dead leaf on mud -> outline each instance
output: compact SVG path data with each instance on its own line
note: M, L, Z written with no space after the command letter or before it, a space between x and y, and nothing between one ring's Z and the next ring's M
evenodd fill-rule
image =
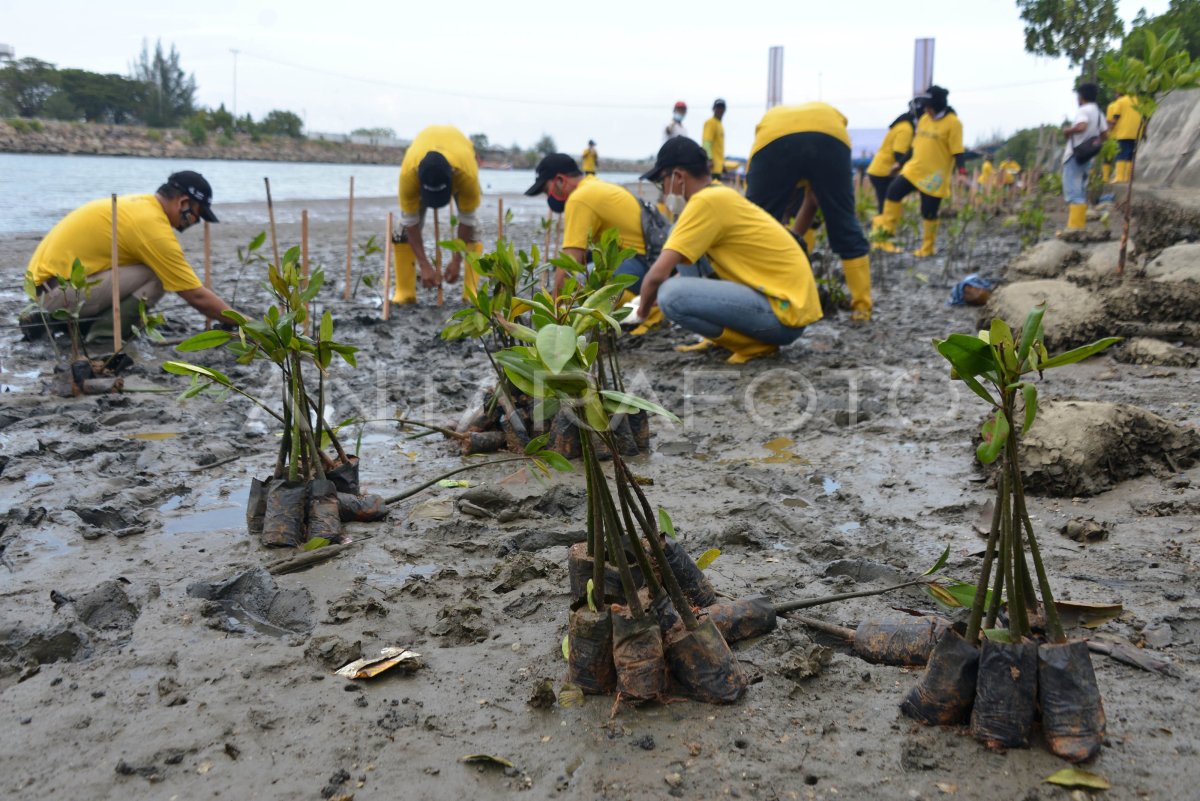
M356 660L335 671L335 675L343 676L348 679L356 679L371 678L399 665L405 672L412 672L424 666L420 654L400 647L385 647L377 657Z
M415 505L409 514L409 519L447 520L452 516L453 508L451 500L447 499L431 499Z
M538 709L546 709L551 707L556 703L556 699L553 680L548 678L542 678L535 687L527 703L531 707Z
M1098 542L1108 539L1109 533L1104 525L1090 518L1077 518L1071 520L1061 529L1061 533L1070 539L1081 543Z
M1118 603L1097 603L1078 601L1055 600L1055 605L1059 613L1062 624L1068 628L1079 626L1092 629L1097 628L1107 622L1119 618L1123 612L1123 606Z
M515 768L514 764L510 761L501 757L487 754L474 754L461 757L460 761L469 764L478 764L486 766L494 766L504 768Z
M565 708L569 708L580 707L584 705L584 695L582 689L578 686L570 682L565 682L559 691L558 700L559 705Z
M798 682L817 676L832 661L833 651L829 648L814 643L810 643L805 646L799 646L787 655L783 663L782 674L793 681Z
M1060 770L1043 780L1045 784L1050 783L1068 787L1079 787L1106 790L1111 788L1110 782L1102 776L1083 769L1071 767Z

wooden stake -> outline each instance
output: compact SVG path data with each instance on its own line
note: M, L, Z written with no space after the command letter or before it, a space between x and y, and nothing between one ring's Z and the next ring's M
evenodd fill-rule
M499 242L504 239L504 224L505 220L504 215L504 208L503 199L502 197L498 199L498 221L497 246L499 246Z
M301 263L302 285L305 289L308 285L309 269L308 235L308 214L307 209L303 209L301 213L301 254L302 258ZM305 308L307 318L305 326L305 330L310 333L313 329L312 317L309 313L309 305L306 301Z
M385 238L385 260L382 291L383 296L382 319L386 321L390 318L391 275L393 246L391 239L394 222L394 213L389 211L387 219L387 234Z
M555 215L555 229L554 240L552 244L556 255L560 251L561 243L562 215Z
M274 264L277 268L281 267L278 248L272 198L270 189L269 178L264 177L264 182L266 189L267 202Z
M354 183L355 178L351 175L349 186L349 203L347 235L345 276L343 298L348 301L351 296L352 270L353 240ZM387 244L391 245L391 230L388 231Z
M444 302L442 278L442 256L440 244L440 227L438 211L435 207L433 211L434 227L435 251L435 266L437 285L437 305L442 306Z
M204 287L211 289L212 285L211 264L211 230L209 221L205 220L204 223Z
M113 192L111 215L112 219L111 272L113 331L113 342L114 352L119 352L122 348L122 331L120 301L119 256L118 241L118 221L117 194Z

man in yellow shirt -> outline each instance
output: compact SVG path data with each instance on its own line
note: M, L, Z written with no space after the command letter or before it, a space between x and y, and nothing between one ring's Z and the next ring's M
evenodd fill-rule
M850 141L846 118L835 108L825 103L813 102L794 106L777 106L767 111L757 126L748 166L746 198L764 209L768 214L784 224L795 213L792 229L797 236L804 236L811 226L818 207L822 210L831 248L841 258L847 285L850 291L853 321L870 321L872 309L869 246L856 214Z
M596 149L594 140L589 140L588 145L582 155L582 165L584 174L588 176L593 176L597 173L598 154Z
M712 182L707 153L694 141L680 137L668 141L660 148L654 167L641 178L658 183L672 205L684 204L663 249L641 283L639 314L645 317L657 303L668 319L704 337L704 342L684 349L693 350L719 345L733 352L728 362L736 364L776 353L781 345L789 344L799 337L806 326L822 317L816 286L808 260L795 237L765 211L728 187ZM694 264L706 254L717 280L670 274L681 265Z
M400 218L398 232L392 232L397 284L391 301L397 304L416 303L416 268L420 270L422 285L430 289L438 284L438 278L424 249L423 226L427 209L447 208L453 197L458 213L457 237L477 253L482 252L482 243L476 240L477 213L481 200L478 164L473 144L462 132L451 126L429 126L420 132L406 151L400 168L399 185ZM457 281L462 264L462 254L455 252L445 270L443 279L450 284ZM471 297L477 288L476 278L469 266L463 287L463 298Z
M201 220L218 222L211 208L212 188L202 175L191 170L172 173L154 194L122 196L117 202L117 266L123 323L133 322L138 300L150 308L168 291L172 291L207 318L221 324L221 313L231 307L217 295L203 285L185 257L174 232L183 232ZM81 299L61 281L69 275L76 258L82 263L87 274L100 281L89 293L80 310L82 319L111 315L112 279L112 204L111 197L87 203L68 214L45 235L28 262L27 273L37 288L38 303L47 313L76 304Z
M1118 140L1119 149L1115 159L1115 166L1113 178L1114 183L1128 183L1131 177L1132 165L1137 142L1141 135L1143 116L1136 110L1137 98L1123 94L1108 106L1106 114L1111 131L1109 137Z
M923 242L912 255L922 257L933 256L938 227L938 213L942 199L949 197L956 172L964 173L964 150L962 142L962 126L953 108L948 105L948 90L936 85L930 87L924 113L919 120L914 138L912 158L905 163L897 179L890 185L881 214L875 218L874 231L880 235L874 245L876 249L894 253L901 251L891 240L902 214L902 200L914 191L919 191L923 229Z
M910 157L916 122L923 108L923 99L918 98L910 101L908 110L893 121L866 171L877 197L878 212L882 212L887 189L903 164Z
M994 181L995 175L995 169L992 162L992 156L984 154L983 161L977 179L978 186L982 189L990 189Z
M726 109L726 104L723 99L719 98L714 101L713 108L713 116L705 122L702 134L702 145L709 157L711 164L712 179L721 180L724 172L725 152L725 137L723 125L723 119Z
M1006 187L1014 185L1017 177L1021 171L1020 163L1010 157L1005 159L998 165L997 169L1000 176L1001 184Z

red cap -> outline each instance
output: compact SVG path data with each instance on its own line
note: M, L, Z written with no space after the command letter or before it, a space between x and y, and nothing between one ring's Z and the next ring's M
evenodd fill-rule
M673 108L677 109L681 109L686 111L687 107L686 103L683 101L678 101Z

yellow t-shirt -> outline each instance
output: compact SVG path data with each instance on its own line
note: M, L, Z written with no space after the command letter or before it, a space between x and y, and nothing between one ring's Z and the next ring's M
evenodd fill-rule
M593 147L589 147L582 153L582 169L586 172L595 172L597 168L598 155L597 150Z
M982 165L978 177L978 183L982 186L987 187L991 185L995 171L991 160L985 160Z
M724 171L725 151L725 135L722 121L713 116L705 122L702 135L702 143L705 150L712 162L712 171L717 174Z
M439 152L446 158L453 170L452 185L452 195L460 213L469 214L477 210L481 202L481 191L475 150L469 139L453 126L429 126L420 132L406 151L401 164L399 183L399 203L402 214L412 218L420 213L420 181L418 175L418 168L423 158L430 152Z
M586 249L590 244L598 241L602 233L610 228L617 228L620 234L620 244L644 255L646 251L641 226L641 208L635 196L624 188L591 176L583 178L567 199L563 219L564 226L562 248Z
M1000 163L998 169L1001 175L1003 185L1008 186L1014 184L1016 176L1020 173L1021 169L1020 164L1013 159L1006 159Z
M176 292L198 288L203 285L186 259L171 224L155 194L122 196L118 200L118 266L142 264L150 268L160 280L167 291ZM90 202L69 213L46 234L32 256L27 271L39 286L52 276L67 278L76 257L83 263L88 276L111 269L112 224L111 197Z
M912 146L913 138L913 125L909 120L905 119L895 123L890 127L867 169L867 174L878 177L889 177L895 164L895 153L907 153Z
M751 157L768 144L784 136L795 133L811 132L822 133L835 137L850 147L851 142L847 128L847 118L831 105L821 102L812 102L804 104L791 106L776 106L765 113L755 129L755 139L750 153Z
M1143 116L1135 110L1136 98L1126 95L1122 95L1116 100L1109 104L1106 115L1112 129L1110 136L1118 140L1127 139L1137 139Z
M949 197L955 160L955 156L964 152L962 141L962 125L954 112L947 110L940 119L935 119L928 113L923 114L918 122L913 145L913 156L902 168L901 175L926 195L943 198Z
M816 286L808 259L794 237L765 211L729 187L713 184L694 194L688 201L673 228L663 248L679 252L687 262L693 263L706 254L718 278L748 286L766 295L776 316L783 325L794 327L805 326L821 318L822 314Z

